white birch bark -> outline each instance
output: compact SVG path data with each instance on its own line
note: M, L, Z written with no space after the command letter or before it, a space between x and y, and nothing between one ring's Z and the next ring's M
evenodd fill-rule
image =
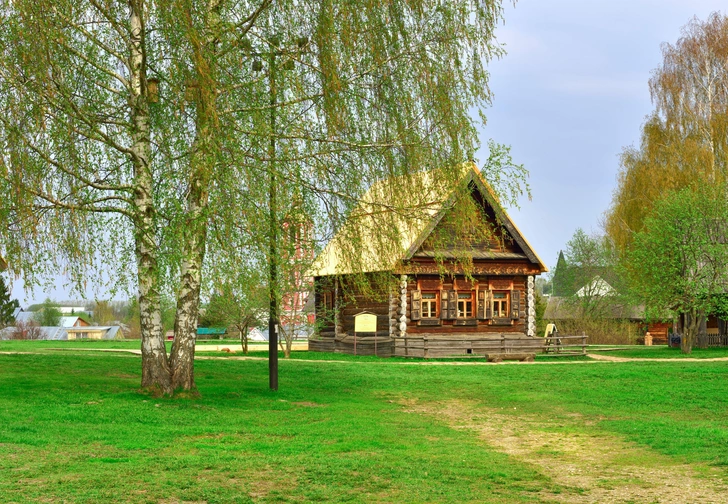
M220 0L211 0L208 5L204 45L192 43L197 83L196 108L196 136L190 161L190 173L187 203L187 215L183 237L180 286L177 297L177 308L175 322L175 337L170 356L170 366L172 374L172 387L176 390L191 390L195 388L194 377L194 363L195 345L198 321L202 273L207 235L207 210L209 202L209 185L217 160L216 143L214 137L217 124L217 83L215 75L216 33L219 29L219 16ZM196 34L190 33L190 37L194 38Z
M153 198L153 178L151 169L150 124L146 85L144 0L131 0L130 5L131 48L130 63L131 112L134 128L132 136L132 146L135 183L134 202L138 217L135 227L135 241L137 261L142 350L142 388L159 388L164 393L171 393L170 373L162 331L158 263L155 224L155 210Z

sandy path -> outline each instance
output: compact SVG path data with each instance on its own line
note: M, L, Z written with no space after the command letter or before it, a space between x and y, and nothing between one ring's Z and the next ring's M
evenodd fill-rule
M676 361L681 362L709 362L728 361L728 357L710 358L697 358L687 357L665 358L635 358L619 357L597 354L587 354L592 359L601 361L616 362L672 362Z
M556 420L509 414L454 400L432 404L404 402L405 409L409 412L428 415L457 429L474 432L484 442L494 448L534 467L565 490L557 494L544 489L540 496L546 501L573 503L723 503L728 502L728 488L722 478L726 475L717 468L681 464L670 458L646 448L625 441L618 437L600 432L590 433L581 429L564 432L563 426L581 420L577 414L566 420Z
M596 354L588 354L589 360L580 360L568 361L564 360L552 361L543 360L531 362L505 361L498 363L479 361L442 361L436 360L407 362L395 361L389 361L384 358L380 361L359 361L330 359L326 360L320 359L290 359L285 362L326 363L358 364L363 365L371 364L376 365L382 364L410 366L490 366L515 365L588 365L621 362L661 362L666 363L695 362L728 362L728 357L712 358L635 358L619 357ZM78 352L82 353L93 352L124 353L128 354L141 355L141 351L137 349L70 348L44 348L49 351ZM203 355L195 354L195 360L263 360L267 361L267 357L258 357L239 355L234 351L230 351L228 356ZM0 355L25 354L35 354L40 352L16 351L1 351ZM226 351L224 350L197 349L202 352L217 351Z

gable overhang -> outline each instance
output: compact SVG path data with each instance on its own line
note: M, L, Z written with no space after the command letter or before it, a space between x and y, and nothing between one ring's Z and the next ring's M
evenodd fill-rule
M457 188L451 194L438 213L412 244L403 258L404 261L411 260L423 244L454 204L458 191L467 187L472 183L484 199L493 210L499 222L503 225L523 251L527 259L533 264L537 265L541 273L547 273L549 269L537 254L507 213L496 199L491 188L482 178L474 164Z

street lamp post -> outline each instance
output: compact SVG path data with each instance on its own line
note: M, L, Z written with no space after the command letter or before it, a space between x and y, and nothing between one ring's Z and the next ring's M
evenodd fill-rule
M270 121L270 128L269 161L270 165L269 180L269 217L270 221L269 238L269 291L270 295L269 318L269 386L271 390L278 390L278 351L277 347L279 326L278 297L276 290L278 282L277 219L277 203L276 198L277 194L275 169L276 145L275 133L276 119L277 94L275 77L276 71L276 50L271 50L269 54Z
M277 36L271 38L271 50L266 52L257 52L249 51L251 55L258 57L267 57L269 66L268 77L269 81L270 111L269 174L269 258L268 262L269 272L269 384L270 390L278 390L278 341L280 330L280 324L277 287L278 287L278 256L277 189L276 166L276 140L275 136L276 126L277 91L276 81L277 63L276 56L287 55L292 56L295 52L278 50ZM302 50L308 43L308 38L302 37L297 40L298 51ZM260 61L255 59L252 67L254 71L262 71L262 65ZM247 49L253 49L248 42Z

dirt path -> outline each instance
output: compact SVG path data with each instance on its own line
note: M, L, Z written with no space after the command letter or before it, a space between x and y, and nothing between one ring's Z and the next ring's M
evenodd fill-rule
M595 360L613 362L672 362L676 361L681 362L707 362L728 361L728 357L708 358L694 358L690 357L668 358L635 358L619 357L597 354L588 354L588 357Z
M722 480L720 470L711 467L680 464L666 456L627 442L618 437L602 433L589 433L577 428L568 432L564 432L565 421L513 415L457 401L450 401L433 404L422 404L411 401L404 401L406 411L431 416L439 421L444 421L454 428L475 432L482 441L494 448L534 467L564 490L561 494L545 490L539 495L546 501L569 503L728 503L728 488ZM578 414L570 420L577 427Z
M286 362L359 364L363 365L372 364L376 365L381 364L412 366L491 366L514 365L588 365L621 362L659 362L668 363L691 362L728 362L728 357L710 358L637 358L618 357L596 354L586 354L592 360L556 361L535 361L531 362L505 361L497 363L478 361L441 361L437 360L405 362L399 361L388 361L384 358L380 361L361 361L328 359L290 359ZM72 348L43 348L44 351L78 352L82 353L91 352L102 352L141 355L141 351L137 349ZM238 355L232 350L228 356L202 355L195 355L195 360L268 360L267 357L259 357ZM16 351L0 351L0 355L25 354L36 354L40 352ZM211 352L204 348L203 352Z

